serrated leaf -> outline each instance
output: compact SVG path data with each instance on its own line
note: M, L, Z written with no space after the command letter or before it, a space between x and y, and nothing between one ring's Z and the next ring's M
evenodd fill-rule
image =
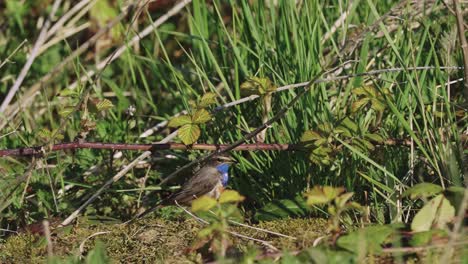
M200 100L199 107L204 108L210 105L215 104L216 104L216 99L217 95L215 93L209 92L207 93L205 93Z
M44 139L48 139L50 138L52 133L51 132L50 130L46 128L43 128L37 132L37 134L40 138Z
M244 95L251 95L255 94L257 95L261 95L275 91L278 87L272 83L270 79L266 78L254 77L250 77L249 79L240 85L241 93Z
M351 106L351 111L354 113L358 111L366 105L367 105L367 103L371 100L367 98L362 98L362 99L355 101Z
M105 111L114 107L113 103L110 100L106 99L101 99L103 100L99 100L96 104L96 107L98 111Z
M196 142L200 136L201 131L200 130L199 126L194 124L186 124L179 128L178 133L179 138L180 138L185 145L190 145Z
M412 200L420 198L423 198L433 196L442 192L443 188L439 185L434 184L425 182L414 185L403 193L404 198L405 197L409 196Z
M445 197L441 193L432 199L419 210L415 216L411 224L411 229L416 232L428 231L434 227L441 228L445 228L445 225L451 221L455 215L455 209Z
M194 212L202 212L207 211L214 207L216 204L216 200L207 196L203 196L201 197L196 199L192 202L191 207L191 211Z
M211 120L212 116L211 115L207 110L202 108L202 109L197 110L193 115L192 118L192 123L195 124L203 124Z
M375 98L377 94L377 93L376 89L372 86L361 86L363 87L359 87L352 90L352 93L356 95L362 95L366 97L373 98Z
M300 141L304 143L310 143L316 140L318 140L323 138L319 133L312 130L307 130L309 131L305 131L303 135L301 137Z
M325 204L330 202L343 192L344 192L344 188L340 187L324 186L323 187L319 186L314 186L314 188L309 192L304 195L307 197L307 203L309 206L319 204Z
M168 123L168 127L172 127L173 128L182 126L187 124L191 124L192 122L192 120L190 116L188 115L180 115L182 116L175 117L171 119Z
M242 202L245 198L244 196L240 195L237 191L231 190L227 190L223 191L219 199L219 203L225 203L238 202Z

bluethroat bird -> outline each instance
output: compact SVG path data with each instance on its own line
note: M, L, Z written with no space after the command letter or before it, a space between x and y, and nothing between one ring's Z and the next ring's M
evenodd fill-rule
M171 195L160 202L155 206L137 215L137 218L141 218L165 205L177 204L184 205L189 205L195 199L205 195L213 198L218 199L225 186L228 184L229 176L228 170L230 166L234 161L231 157L220 155L221 156L216 156L212 159L206 162L201 168L197 170L191 178L183 185L179 191Z

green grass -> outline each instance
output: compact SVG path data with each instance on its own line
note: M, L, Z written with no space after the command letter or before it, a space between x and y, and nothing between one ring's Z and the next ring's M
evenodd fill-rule
M143 131L183 110L191 111L190 102L209 92L217 93L218 104L235 101L243 97L239 86L252 76L269 78L277 87L311 80L322 71L328 71L348 61L354 62L339 75L361 73L377 69L423 66L463 66L462 53L453 40L457 37L454 17L438 2L429 15L415 18L403 12L397 14L400 19L384 19L373 31L366 33L356 50L341 50L342 44L351 42L354 36L364 32L393 6L393 2L354 1L345 23L337 29L330 39L322 40L349 3L342 0L342 8L334 1L300 1L300 6L289 0L267 5L262 1L214 1L210 5L200 0L194 0L190 7L157 29L148 37L140 41L138 50L131 48L120 58L108 66L92 84L81 83L78 87L76 96L57 96L94 66L95 58L105 58L110 52L90 49L44 87L31 105L24 108L0 133L0 149L41 145L52 138L41 138L41 129L56 130L64 119L59 112L77 104L82 92L91 87L90 98L109 99L115 106L106 112L86 112L83 108L73 113L63 125L63 141L73 141L83 132L82 119L94 122L85 141L140 143L157 142L172 132L165 128L146 138L138 137ZM397 206L402 191L418 182L430 182L443 186L463 186L463 174L466 169L466 151L460 138L468 125L461 81L446 88L445 82L463 77L463 71L434 70L409 70L321 83L313 86L284 117L267 130L266 143L298 143L306 130L318 131L323 124L334 128L327 144L336 147L329 157L329 164L311 161L309 151L286 152L262 151L232 153L240 162L232 171L230 187L248 198L242 205L247 219L253 221L255 213L271 202L294 198L316 185L344 186L359 202L371 206L371 218L378 223L398 222ZM15 229L19 226L54 216L67 217L106 181L137 156L136 152L124 151L122 158L111 161L112 153L104 150L79 150L47 153L46 157L10 157L0 159L0 228ZM178 158L149 161L150 167L133 169L84 211L84 215L103 215L125 220L134 215L142 193L141 179L147 176L146 186L156 188L161 178L170 174L178 167L200 156L201 152L165 151L154 155L174 154ZM13 53L24 38L28 39L27 47L31 47L38 32L33 21L48 12L36 14L33 1L19 9L12 8L14 1L6 1L7 5L0 5L0 23L5 29L0 35L0 61L12 54L11 61L0 68L0 97L5 96L26 60L25 49ZM199 143L232 143L262 124L260 99L217 112L213 120L203 125ZM55 45L37 58L23 85L23 92L72 52L84 38L83 32ZM362 141L365 133L374 133L386 139L411 139L412 146L400 145L384 146ZM298 91L290 90L273 93L271 117L291 101ZM114 47L130 39L136 32L122 30L111 42ZM347 118L358 128L348 136L336 132ZM369 104L353 112L353 105L363 98L379 100L379 107ZM163 9L155 12L143 12L142 25L155 20L164 13ZM372 87L375 94L366 96L355 91L363 86ZM70 183L75 186L63 195L58 192ZM135 105L135 116L128 116L125 110ZM414 206L413 202L403 201L403 208ZM79 19L95 23L92 16ZM85 173L95 165L99 168L95 172ZM124 28L130 27L129 20L121 24ZM118 4L113 4L114 12L118 12ZM29 174L29 164L36 164ZM14 100L22 99L20 92ZM412 6L402 8L410 12ZM323 217L328 214L313 212ZM154 202L161 198L156 194Z

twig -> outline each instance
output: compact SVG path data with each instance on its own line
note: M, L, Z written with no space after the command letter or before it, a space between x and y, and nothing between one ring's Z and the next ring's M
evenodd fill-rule
M6 59L2 61L0 59L0 68L2 68L7 62L11 62L10 61L9 59L13 57L18 51L19 50L22 48L25 43L27 43L27 40L23 40L15 49Z
M94 237L99 235L111 233L110 231L100 231L102 232L97 232L91 235L86 238L80 243L79 249L81 256L80 254L80 258L81 258L84 252L84 247L86 242L90 239Z
M194 150L217 151L223 151L232 145L230 144L214 144L196 143L191 145L187 145L180 143L167 142L170 138L166 138L158 143L148 144L109 143L93 142L81 142L79 141L67 143L62 143L53 145L0 150L0 157L11 156L39 156L52 151L83 149L100 149L117 150L140 151L176 150ZM299 143L295 144L265 143L255 143L251 144L241 144L230 150L235 151L254 151L258 150L265 151L289 151L304 150L308 149L304 145ZM376 145L395 146L410 146L411 143L409 139L388 139L383 142L372 142ZM462 141L468 140L468 136L462 134L460 137ZM170 134L171 138L175 135L177 131ZM468 144L463 144L463 148L468 148Z
M283 237L295 240L298 238L291 236L276 232L261 228L237 222L232 220L228 220L229 223L237 225L244 227L262 232L263 232L281 237Z
M49 222L46 220L42 221L44 233L47 243L47 250L48 256L49 258L53 257L53 244L52 242L50 229Z
M50 27L51 21L54 16L60 5L62 0L55 0L54 4L53 4L51 12L49 16L41 30L39 35L32 49L28 59L26 63L23 67L14 84L10 89L7 95L0 106L0 112L4 112L6 108L9 104L19 89L34 60L41 45L45 42L46 38L47 31Z

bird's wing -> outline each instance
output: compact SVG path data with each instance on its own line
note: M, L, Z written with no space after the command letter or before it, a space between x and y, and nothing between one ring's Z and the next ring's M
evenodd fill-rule
M170 200L174 201L175 200L179 203L183 204L191 201L196 197L200 197L206 194L212 190L216 187L220 180L220 174L218 170L214 167L203 167L190 179L183 185L180 191L170 196Z

